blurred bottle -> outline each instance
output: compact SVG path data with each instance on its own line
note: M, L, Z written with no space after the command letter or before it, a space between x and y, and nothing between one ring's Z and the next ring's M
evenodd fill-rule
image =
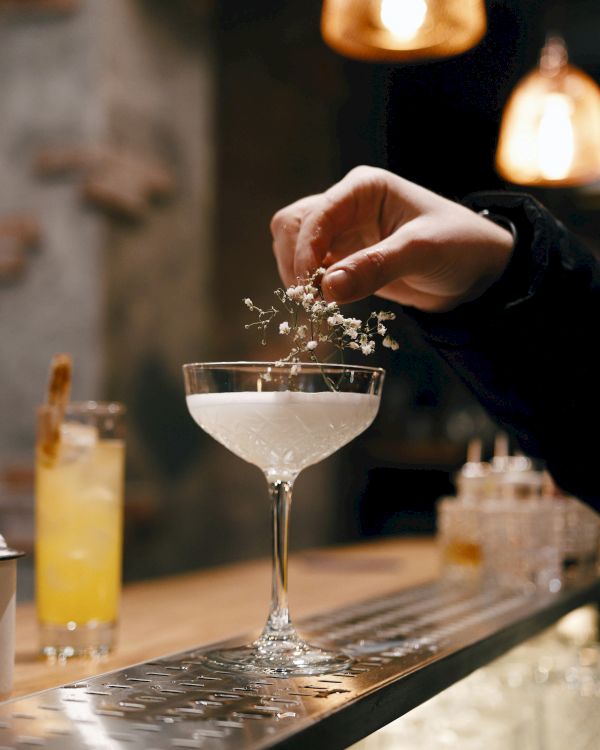
M510 454L509 439L507 433L501 432L495 438L494 455L490 464L490 472L488 485L488 496L510 499L527 499L541 496L543 483L542 474L534 469L532 461L521 453Z
M481 460L482 452L481 440L471 440L468 446L466 462L456 476L457 497L443 498L437 506L439 543L441 548L443 571L444 576L456 582L475 583L480 581L482 568L481 513L480 504L486 493L486 484L489 474L489 465Z
M505 498L517 500L523 500L541 497L542 493L543 478L541 472L534 470L530 459L521 454L517 454L509 457L508 469L503 473L499 475L498 491L500 496Z
M558 497L554 496L549 498L560 537L562 574L565 583L569 585L577 585L593 579L597 574L598 570L600 535L600 516L588 506L573 497L564 495Z
M467 503L475 503L483 499L488 494L491 469L490 463L482 461L482 443L480 439L473 439L469 441L467 449L467 461L456 475L455 479L457 488L457 497Z

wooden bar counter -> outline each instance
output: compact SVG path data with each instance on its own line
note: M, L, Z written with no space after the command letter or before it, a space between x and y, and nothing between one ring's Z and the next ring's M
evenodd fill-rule
M71 660L67 664L49 663L38 656L37 628L34 603L20 604L17 609L17 646L14 690L11 697L20 696L136 663L261 628L267 615L270 593L270 561L262 560L231 565L126 586L123 592L119 642L114 654L99 660ZM323 611L424 582L436 578L439 563L434 540L426 539L391 539L357 544L352 546L302 552L290 557L290 605L294 620Z

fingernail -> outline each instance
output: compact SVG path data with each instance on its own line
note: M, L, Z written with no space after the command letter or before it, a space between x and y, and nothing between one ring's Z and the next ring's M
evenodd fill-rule
M355 283L353 277L347 271L340 269L327 274L324 278L322 284L324 284L329 295L336 299L344 299L353 296L355 289Z

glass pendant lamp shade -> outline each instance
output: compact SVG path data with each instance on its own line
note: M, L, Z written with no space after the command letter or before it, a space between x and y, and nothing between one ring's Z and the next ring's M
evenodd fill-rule
M584 184L600 178L600 90L594 81L580 69L568 64L567 50L561 38L551 36L543 47L539 67L521 80L513 92L503 115L496 158L496 167L501 176L513 183L525 185L562 186Z
M398 61L422 58L438 58L459 54L474 46L486 32L486 14L483 0L324 0L321 23L322 36L327 44L342 55L356 59L376 61Z

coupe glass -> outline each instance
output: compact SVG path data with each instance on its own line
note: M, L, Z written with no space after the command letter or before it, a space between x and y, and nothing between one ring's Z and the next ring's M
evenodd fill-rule
M238 456L262 469L266 477L272 502L273 559L271 608L262 634L252 644L208 652L203 657L210 666L233 671L254 672L283 677L331 673L347 667L351 660L346 654L328 651L307 643L297 633L290 618L287 596L287 571L288 529L293 483L301 470L327 457L367 428L377 415L384 376L384 370L368 367L318 364L282 365L266 362L191 363L183 366L188 408L195 421L209 434Z

